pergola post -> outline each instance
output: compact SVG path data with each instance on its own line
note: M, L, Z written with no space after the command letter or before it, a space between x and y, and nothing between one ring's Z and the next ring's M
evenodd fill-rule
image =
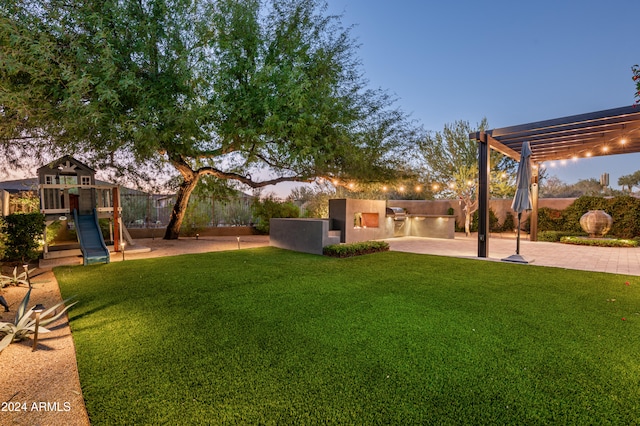
M489 237L489 182L490 172L489 157L490 149L485 132L480 132L475 136L478 143L478 195L478 215L479 219L478 228L478 257L484 258L488 257L489 251L489 245L488 241Z
M531 192L532 209L529 216L530 222L530 228L529 241L537 241L538 215L538 195L539 166L540 166L537 162L532 169Z

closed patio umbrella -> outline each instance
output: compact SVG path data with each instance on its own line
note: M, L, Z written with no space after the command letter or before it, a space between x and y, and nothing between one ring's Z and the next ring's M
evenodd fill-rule
M528 141L525 141L521 148L521 157L518 166L516 179L517 189L511 206L514 211L517 212L518 220L517 235L516 254L510 256L501 260L520 263L529 263L533 260L525 260L520 254L520 236L521 216L523 211L527 211L532 209L531 195L530 190L530 184L532 175L530 158L531 154L531 150Z

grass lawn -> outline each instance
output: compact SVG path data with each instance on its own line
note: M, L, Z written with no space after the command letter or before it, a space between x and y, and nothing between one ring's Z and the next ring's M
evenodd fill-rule
M131 261L85 267L62 267L54 270L64 296L77 295L78 304L70 312L82 386L92 425L225 424L640 424L640 277L391 252L339 259L266 248Z

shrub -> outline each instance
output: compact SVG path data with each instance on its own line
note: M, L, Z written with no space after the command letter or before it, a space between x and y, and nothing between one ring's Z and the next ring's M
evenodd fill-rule
M4 259L5 258L6 246L7 239L6 228L6 223L4 219L5 218L0 217L0 259Z
M565 236L561 238L560 242L567 244L582 245L592 246L607 247L638 247L638 241L629 239L598 239L582 237Z
M538 241L553 242L560 242L561 238L566 237L572 236L576 236L576 232L562 231L541 231L537 233ZM585 234L580 234L583 235Z
M602 197L584 196L577 199L568 207L562 213L564 225L563 230L567 231L582 232L579 222L581 216L590 210L603 210L612 216L613 224L609 234L622 238L632 238L640 235L640 199L628 196L621 196L608 199Z
M500 232L501 228L499 225L499 220L495 213L492 209L489 209L489 232ZM470 229L471 232L478 232L479 215L479 211L477 209L473 214Z
M38 250L40 246L39 240L42 236L45 226L44 215L40 213L28 213L26 214L11 214L5 218L6 224L6 243L5 258L14 261L18 260L24 262L30 260L37 259L39 255Z
M343 244L338 244L326 246L323 249L323 254L328 256L342 258L350 257L373 253L385 251L389 251L389 244L384 241L366 241L362 242Z
M269 223L271 218L295 218L299 217L300 213L299 207L290 202L281 202L277 200L272 196L268 196L262 200L256 199L252 206L254 214L258 221L255 227L260 233L268 234L270 225Z
M607 200L607 212L612 216L613 222L610 234L625 239L633 238L640 235L640 199L629 196L620 196Z
M554 209L543 207L538 210L538 231L562 231L564 227L563 211L561 210Z
M512 213L510 212L506 212L505 220L504 221L500 227L500 232L511 232L515 230L516 229L516 225L514 217Z

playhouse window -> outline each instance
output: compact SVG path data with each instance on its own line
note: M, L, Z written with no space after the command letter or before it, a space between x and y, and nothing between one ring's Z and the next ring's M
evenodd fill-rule
M45 178L45 182L44 183L48 185L51 185L55 183L55 176L53 175L45 175L44 180Z
M91 184L91 180L90 176L81 176L81 185L89 185Z
M61 175L60 177L59 175L60 184L64 185L75 186L68 189L69 194L78 194L78 190L77 186L78 182L77 176L65 176Z

